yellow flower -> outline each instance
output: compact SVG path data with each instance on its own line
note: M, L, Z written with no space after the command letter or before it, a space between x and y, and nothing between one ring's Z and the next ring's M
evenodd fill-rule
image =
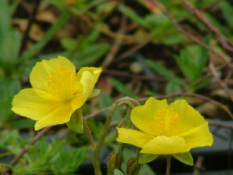
M117 141L119 142L131 144L141 148L140 153L158 155L175 155L175 158L179 159L176 154L187 153L191 149L196 147L211 146L213 142L213 138L211 133L209 131L208 124L200 114L200 113L193 108L184 100L177 100L171 104L168 105L166 100L157 100L151 97L146 101L145 105L136 107L132 110L131 115L131 120L133 123L139 130L128 129L124 128L118 128L118 136Z
M30 82L33 88L22 89L14 98L12 104L13 105L12 110L16 113L20 115L37 121L35 125L35 131L45 127L55 125L66 123L70 120L72 113L83 105L91 93L95 85L102 70L101 68L87 67L81 68L77 74L75 67L67 58L59 56L60 57L49 60L43 60L42 62L38 62L34 67L30 75Z

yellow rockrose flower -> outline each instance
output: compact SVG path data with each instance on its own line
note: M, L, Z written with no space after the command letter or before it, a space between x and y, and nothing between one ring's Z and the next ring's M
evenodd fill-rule
M193 148L207 146L211 146L213 142L213 136L209 131L208 124L201 115L201 114L192 107L184 100L179 99L168 105L166 99L162 100L158 100L154 98L150 97L144 105L135 107L131 112L131 121L139 130L128 129L124 128L118 128L118 136L117 141L119 142L131 144L141 148L140 153L143 153L145 158L149 160L155 158L159 155L173 155L177 159L184 163L188 164L192 164L192 162L185 162L188 157L189 160L190 156L189 151ZM151 157L149 155L155 155Z
M102 70L101 68L87 67L82 67L76 75L76 69L72 62L70 62L66 57L58 56L60 57L48 60L43 60L35 65L30 75L30 82L33 88L22 89L14 98L12 104L12 110L16 113L20 115L37 121L35 125L35 131L45 127L54 125L63 124L69 122L71 117L72 113L81 107L90 95L97 81Z

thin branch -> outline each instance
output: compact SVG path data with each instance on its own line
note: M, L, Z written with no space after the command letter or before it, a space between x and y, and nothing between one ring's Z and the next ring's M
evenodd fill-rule
M41 0L35 0L33 9L31 15L29 17L29 21L25 32L22 40L22 44L20 48L19 55L20 56L21 56L25 47L29 37L29 33L31 29L33 22L34 24L35 18L35 17L37 13Z
M145 42L138 44L135 46L131 48L125 52L120 55L116 60L116 62L120 62L124 59L132 55L140 49L146 46L150 41L151 40L146 40Z
M217 122L212 120L207 119L207 120L209 124L221 127L227 128L233 130L233 125L227 124L221 122Z
M101 67L104 68L108 67L111 63L115 57L115 56L119 50L121 46L121 40L122 40L119 36L124 34L126 29L127 22L127 18L123 15L121 21L120 30L119 28L118 36L115 40L112 47L106 57Z
M213 24L209 22L207 18L205 17L201 11L196 8L195 7L195 6L186 0L182 0L185 4L186 9L191 13L193 14L198 18L213 32L224 49L229 50L227 51L233 52L233 43L220 32Z
M112 75L112 76L121 77L133 78L143 80L152 81L150 80L156 81L165 82L167 81L163 78L157 77L148 76L144 75L139 75L131 74L126 72L111 70L103 70L103 74Z
M212 73L217 80L220 86L224 89L226 93L229 97L232 102L233 102L233 97L229 89L225 83L221 81L221 80L218 75L216 70L215 70L214 66L212 62L211 61L209 65L211 72L212 70Z

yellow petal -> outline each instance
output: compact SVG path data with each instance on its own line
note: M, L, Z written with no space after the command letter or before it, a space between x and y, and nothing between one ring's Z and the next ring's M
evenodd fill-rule
M193 128L193 129L179 135L179 137L183 137L184 138L187 145L190 149L197 147L210 146L213 144L213 137L209 130L208 123L209 122L204 122L203 124L197 127Z
M62 66L63 66L75 72L75 67L72 62L70 62L67 58L60 56L57 58L56 58L48 60L43 60L40 62L36 63L36 64L32 70L31 74L30 75L30 82L33 88L36 88L42 90L46 90L47 88L47 83L49 75L54 71L55 71L61 67Z
M150 97L146 102L144 105L136 107L132 110L131 115L131 120L136 127L142 131L148 134L153 135L155 129L153 125L154 121L154 114L156 111L166 109L168 106L166 99L162 100L158 100L152 97Z
M22 116L27 117L34 120L38 120L47 115L50 111L55 109L58 103L60 103L60 101L54 96L43 91L37 90L30 88L26 89L24 89L19 92L14 98L12 104L12 110L16 113Z
M84 104L86 100L83 94L84 93L78 93L70 100L69 100L71 104L72 109L75 110L79 108Z
M170 137L164 136L160 136L156 137L146 144L140 152L140 153L157 154L161 154L165 155L172 154L183 153L189 151L189 149L186 144L184 139L180 137L174 136Z
M142 132L136 130L121 128L117 128L118 132L118 136L117 141L119 142L131 144L141 148L152 139L155 137L146 134Z
M38 130L45 127L50 126L61 124L67 123L70 119L72 114L74 111L71 106L71 103L69 102L65 102L67 103L63 103L58 106L57 107L57 108L52 111L46 116L36 122L35 126L35 130Z
M179 115L179 119L178 126L176 126L177 129L173 131L174 135L178 135L184 132L186 132L192 129L201 125L205 122L204 118L202 117L200 113L191 106L184 100L177 100L171 104L170 107L170 108L174 109L175 112Z
M84 67L80 69L77 75L78 81L80 81L83 86L83 89L84 97L87 99L91 93L98 79L101 72L102 72L102 68L86 67Z

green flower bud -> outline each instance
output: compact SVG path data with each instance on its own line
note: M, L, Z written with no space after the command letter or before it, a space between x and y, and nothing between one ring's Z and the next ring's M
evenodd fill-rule
M109 175L112 174L110 175L114 174L114 170L116 169L120 169L122 163L122 159L120 155L119 157L119 154L115 152L112 152L108 158L107 165L107 170Z
M141 169L141 165L137 163L139 162L134 158L132 158L128 161L127 166L127 174L130 175L137 175L140 169Z

